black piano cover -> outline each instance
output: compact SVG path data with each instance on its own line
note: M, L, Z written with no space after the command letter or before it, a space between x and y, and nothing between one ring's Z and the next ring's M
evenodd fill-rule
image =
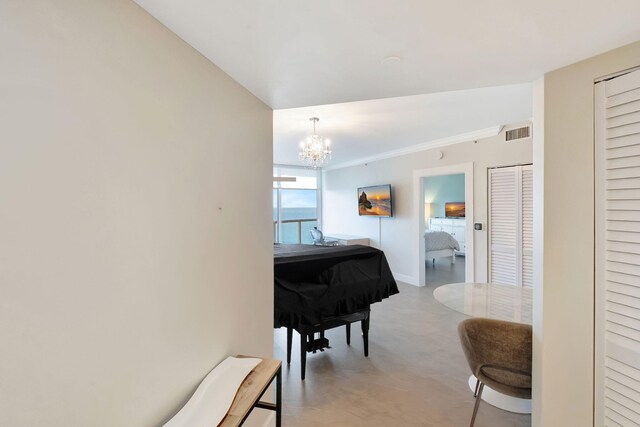
M330 317L351 314L368 307L372 304L399 292L383 252L374 248L360 245L327 247L322 246L274 244L274 278L275 282L274 305L274 327L291 327L296 328L302 325L316 325L322 323L322 319Z

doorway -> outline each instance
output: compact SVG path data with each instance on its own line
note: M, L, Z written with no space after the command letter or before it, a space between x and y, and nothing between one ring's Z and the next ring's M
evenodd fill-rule
M474 282L473 215L473 163L461 164L414 171L415 231L414 239L416 251L416 282L420 286L460 282Z
M466 257L465 242L465 177L463 173L422 177L422 185L424 192L425 230L424 236L425 242L425 286L438 286L443 284L464 282Z

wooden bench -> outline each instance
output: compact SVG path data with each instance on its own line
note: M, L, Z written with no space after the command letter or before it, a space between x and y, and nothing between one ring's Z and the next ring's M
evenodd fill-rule
M225 359L205 377L187 403L163 427L210 427L216 425L224 427L232 427L241 426L255 407L276 411L276 427L281 427L282 390L281 361L240 355ZM276 403L259 401L275 378L276 380Z
M281 361L270 359L263 359L248 375L242 383L236 394L232 404L225 417L219 425L219 427L232 427L241 426L254 408L258 408L272 410L276 412L276 427L281 427L282 388ZM260 400L275 377L276 381L276 403L264 402ZM243 356L239 355L240 358L250 356Z

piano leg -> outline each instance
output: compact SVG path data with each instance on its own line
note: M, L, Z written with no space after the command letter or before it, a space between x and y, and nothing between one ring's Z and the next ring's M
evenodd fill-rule
M346 341L347 345L350 345L351 333L351 325L352 324L348 323L345 325L346 329Z
M301 379L304 380L305 378L306 365L307 347L307 334L305 333L301 333L300 336L300 343L301 365Z
M292 342L293 328L289 327L287 327L287 365L290 365L291 359L291 352Z
M370 313L368 313L366 317L367 318L365 318L361 320L361 324L363 339L364 349L364 353L365 357L368 357L368 335L369 327Z

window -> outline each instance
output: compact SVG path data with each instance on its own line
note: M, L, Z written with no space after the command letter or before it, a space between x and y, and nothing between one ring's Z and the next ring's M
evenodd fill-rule
M273 187L273 205L274 243L312 243L310 232L312 228L318 226L320 209L319 170L315 170L288 166L274 166L273 177L295 178L295 181L280 181L274 180Z

